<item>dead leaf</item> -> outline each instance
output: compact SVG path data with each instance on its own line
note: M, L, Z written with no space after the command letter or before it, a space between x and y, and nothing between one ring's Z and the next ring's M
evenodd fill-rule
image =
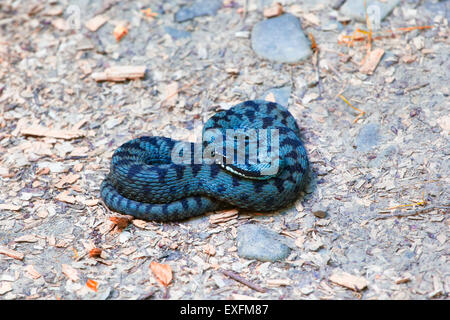
M94 281L96 280L88 279L86 283L86 286L96 292L98 291L98 282Z
M172 271L170 265L165 264L161 264L154 261L152 261L150 265L150 268L153 273L158 281L164 286L166 287L171 283L172 279Z
M116 39L116 41L120 41L128 32L128 31L127 27L123 24L118 24L114 29L113 33Z
M109 220L115 224L119 230L122 230L128 226L132 219L125 217L110 217Z
M103 251L99 248L94 248L89 251L89 256L93 258L100 257L100 256L102 252Z
M153 12L151 8L146 8L148 9L142 9L141 11L145 16L150 18L154 18L158 16L158 13L157 12Z

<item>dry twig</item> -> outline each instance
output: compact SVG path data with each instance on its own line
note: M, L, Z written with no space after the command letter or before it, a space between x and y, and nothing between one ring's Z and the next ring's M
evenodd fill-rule
M259 292L265 293L266 291L266 289L262 288L239 275L231 271L227 270L221 269L221 272L225 275L247 286L250 288Z

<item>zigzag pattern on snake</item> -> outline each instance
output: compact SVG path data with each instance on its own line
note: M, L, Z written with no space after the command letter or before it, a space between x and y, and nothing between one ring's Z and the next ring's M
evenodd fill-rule
M216 151L214 162L210 163L206 161L199 163L194 161L194 152L188 157L189 163L174 163L173 154L180 156L187 155L191 151L199 150L199 144L184 143L184 149L180 152L176 150L179 142L165 137L156 137L145 136L126 142L113 153L109 174L101 185L101 196L107 206L112 210L146 220L167 221L180 220L212 211L235 207L250 211L264 212L277 210L286 206L295 200L306 183L309 164L305 149L300 138L300 131L294 118L287 109L276 103L259 100L242 102L228 110L216 113L205 124L203 130L203 142L200 146L201 151L212 145ZM246 139L244 151L246 152L245 163L237 162L238 152L226 154L228 149L215 146L214 139L207 133L217 131L223 134L224 143L227 129L241 130L245 133L263 129L271 130L276 129L279 139L279 149L269 136L268 151L278 151L279 155L278 169L273 174L262 174L266 164L249 162L249 135Z

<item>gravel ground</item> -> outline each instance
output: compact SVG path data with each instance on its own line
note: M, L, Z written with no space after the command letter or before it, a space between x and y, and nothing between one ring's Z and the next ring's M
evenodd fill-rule
M265 60L252 50L251 29L265 19L263 10L272 6L272 0L223 1L221 6L196 4L200 16L185 20L192 12L182 12L192 1L19 1L5 0L0 3L0 299L228 299L252 298L267 299L446 299L450 291L450 278L448 258L449 154L449 1L402 0L381 23L371 48L384 50L384 55L371 76L359 70L366 51L365 43L357 40L352 47L337 40L359 28L368 30L365 23L350 20L338 10L343 1L279 1L285 11L299 18L304 32L312 34L320 51L301 62L287 63ZM286 104L300 125L312 167L311 183L292 208L271 214L220 212L177 223L165 224L135 220L122 229L112 217L121 216L108 210L99 199L99 185L108 171L112 151L122 143L140 135L157 135L198 142L203 124L213 113L242 101L262 97ZM276 232L290 251L286 258L273 262L240 258L236 241L239 230L249 230L245 223ZM143 78L118 82L94 80L96 74L112 66L141 66L147 67ZM149 266L154 261L171 267L173 278L166 291ZM93 32L84 25L97 15L104 15L104 24ZM392 34L386 30L430 25L434 28ZM112 32L122 24L129 32L118 42ZM93 248L102 249L100 257L91 257ZM234 280L238 275L244 283Z

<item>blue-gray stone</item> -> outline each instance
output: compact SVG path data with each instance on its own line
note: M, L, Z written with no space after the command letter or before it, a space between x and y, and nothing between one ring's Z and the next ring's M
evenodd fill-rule
M281 236L275 232L259 226L250 224L239 226L237 236L237 243L238 255L243 258L250 259L255 259L261 261L277 261L286 259L290 252L290 248L288 246L281 242Z
M176 29L176 28L169 27L165 26L164 29L171 37L174 40L178 40L178 39L191 37L191 33L187 31L183 30Z
M388 0L383 2L375 0L367 0L367 9L368 13L373 15L376 17L378 16L381 22L398 4L401 0ZM347 0L344 5L340 8L341 13L348 17L362 22L366 22L366 12L363 0Z
M360 151L364 152L368 151L378 144L380 142L379 129L379 125L374 123L364 125L359 132L358 136L356 138L356 142L357 150Z
M303 32L299 19L290 14L285 14L278 17L262 21L256 24L252 31L252 47L256 54L263 58L277 62L288 63L294 63L308 58L311 54L310 42Z
M274 88L270 89L266 92L263 95L260 99L265 100L270 93L274 94L275 100L275 101L283 106L287 107L291 92L291 88L290 86L286 86L284 87L278 88Z
M222 5L222 0L200 0L195 2L190 6L186 6L181 8L175 15L175 21L180 22L186 21L192 19L196 17L210 15L215 15Z

